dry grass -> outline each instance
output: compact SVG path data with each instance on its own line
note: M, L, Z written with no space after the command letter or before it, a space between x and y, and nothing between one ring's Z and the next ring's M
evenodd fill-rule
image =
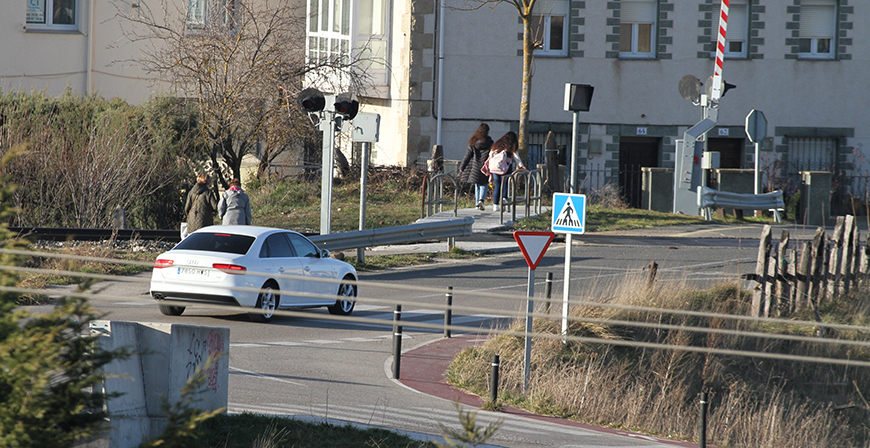
M522 394L524 350L522 337L494 336L482 347L463 351L453 362L447 377L453 384L487 397L491 355L501 355L499 396L504 402L536 412L567 417L596 424L630 429L686 440L697 440L699 392L709 392L708 442L721 446L742 447L818 447L867 446L869 408L861 392L870 391L869 369L690 352L680 350L637 348L595 343L584 343L538 338L533 341L529 393ZM593 306L573 307L569 335L679 345L869 360L870 352L866 348L783 341L778 339L703 333L686 330L695 327L812 335L812 328L736 323L731 319L677 316L662 312L631 311ZM708 290L693 290L677 282L647 288L642 274L631 280L609 285L594 285L571 300L744 315L750 298L734 284L724 284ZM829 304L826 317L832 321L855 320L856 312L867 310L870 296L844 298L839 305ZM534 331L558 335L561 331L560 319L535 319ZM592 319L676 325L675 329L643 328L606 322L583 322ZM837 335L842 338L866 338L867 334ZM525 322L515 322L513 329L521 332Z

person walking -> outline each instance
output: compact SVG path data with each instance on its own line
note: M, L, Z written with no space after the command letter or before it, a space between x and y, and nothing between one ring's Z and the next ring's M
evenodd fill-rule
M217 205L216 195L208 186L209 176L205 174L200 174L197 178L197 182L188 194L185 206L185 214L187 218L187 233L191 233L200 228L213 225L214 221L214 216Z
M252 221L252 214L250 200L247 194L240 188L240 180L234 177L229 183L229 189L224 192L221 197L218 206L218 216L222 219L222 225L250 225Z
M460 181L464 183L471 183L475 185L475 199L477 207L481 210L485 209L484 204L488 191L489 177L481 171L489 155L490 149L493 145L493 141L489 134L490 127L485 123L481 123L473 135L469 138L466 154L459 167L460 177Z
M508 193L505 187L506 178L512 174L516 169L525 169L524 164L517 154L518 144L518 138L515 132L509 131L496 141L492 146L488 160L488 167L492 177L493 193L493 211L500 211L500 203L508 201Z

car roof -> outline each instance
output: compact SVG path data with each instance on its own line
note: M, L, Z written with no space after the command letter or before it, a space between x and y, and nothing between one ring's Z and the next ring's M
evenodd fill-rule
M229 226L219 225L214 225L198 229L193 233L224 233L242 235L251 236L256 238L268 234L275 232L279 232L300 233L290 230L277 228L246 225L233 225Z

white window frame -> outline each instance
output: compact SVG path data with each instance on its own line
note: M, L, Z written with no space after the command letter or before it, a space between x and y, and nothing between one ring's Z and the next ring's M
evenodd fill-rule
M74 7L72 18L73 24L58 24L54 23L54 8L55 2L60 0L27 0L26 17L26 29L31 30L54 31L79 31L79 21L81 5L81 0L71 0Z
M357 63L354 69L365 72L372 84L366 88L365 95L384 98L389 97L390 74L389 70L391 45L390 37L391 29L389 12L391 9L390 0L306 0L307 6L306 31L306 62L313 67L335 58L344 66L350 65L352 56ZM326 85L347 85L348 79L331 79ZM343 78L342 74L332 73L339 78Z
M652 59L656 58L658 0L622 0L621 5L619 59ZM649 30L646 37L649 42L649 51L641 51L640 45L642 40L640 35L644 26L648 26ZM630 48L626 49L622 46L627 37ZM629 36L623 35L628 30ZM646 10L641 14L640 9Z
M215 25L220 28L231 30L234 26L233 21L236 19L233 16L236 4L240 0L185 0L189 2L185 20L187 29L191 31L200 31L205 30L208 26ZM222 16L213 16L219 12Z
M731 0L729 4L729 12L724 55L726 59L740 59L748 57L749 37L749 33L751 22L751 16L749 2L751 0ZM720 13L720 7L714 7L715 14L712 19L713 38L714 49L711 53L711 57L715 57L719 27ZM742 47L738 50L733 50L731 44L740 43Z
M798 51L798 57L804 59L834 59L836 55L836 40L838 9L838 0L804 0L801 4L801 9L798 35L799 47L806 43L809 51ZM820 46L826 40L828 51L819 51Z
M531 26L532 38L541 43L534 48L534 56L559 57L564 57L568 55L569 14L570 3L565 0L539 0L535 5L535 10L531 18ZM553 35L557 31L552 24L561 20L561 34Z

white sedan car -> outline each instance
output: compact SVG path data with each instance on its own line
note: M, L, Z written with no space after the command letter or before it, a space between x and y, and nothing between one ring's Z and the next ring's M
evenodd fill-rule
M352 265L329 257L329 252L321 249L300 233L282 229L251 226L209 226L193 232L172 249L158 256L151 275L150 293L158 302L160 310L165 315L181 315L189 302L239 306L256 309L248 315L255 321L269 322L277 309L320 307L326 306L331 314L349 315L355 306L357 273Z

